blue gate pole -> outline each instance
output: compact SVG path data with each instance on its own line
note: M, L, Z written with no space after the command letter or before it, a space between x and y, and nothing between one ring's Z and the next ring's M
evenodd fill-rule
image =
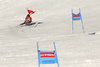
M55 52L56 50L55 41L54 43L53 41Z
M81 18L82 27L84 35L85 34L84 29L83 22Z
M81 11L79 7L79 10L81 17L82 28L83 30L83 34L85 34L83 23L82 18Z
M55 52L56 50L55 41L54 43L53 41ZM58 67L59 67L58 57L57 60L58 64L57 62Z
M74 29L73 18L73 8L72 10L72 34L74 34Z
M38 53L38 67L40 67L39 58L39 52ZM39 49L38 42L37 43L37 51L39 51Z
M73 19L72 21L72 34L74 34L74 30L73 23Z

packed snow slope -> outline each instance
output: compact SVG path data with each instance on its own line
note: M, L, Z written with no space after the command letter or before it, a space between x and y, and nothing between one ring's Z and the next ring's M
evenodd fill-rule
M100 67L100 22L100 0L0 0L0 67L38 67L38 63L37 46L37 41L39 42L39 46L40 50L54 50L53 46L53 42L57 43L56 44L57 51L59 63L60 67ZM39 24L35 27L33 26L29 26L21 27L18 25L23 22L24 22L27 12L26 8L27 8L37 12L32 15L33 22L40 22L43 24ZM81 21L74 21L74 34L72 34L72 20L71 9L75 10L74 11L74 13L78 13L80 7L81 10L85 34L83 34L82 29ZM41 64L41 67L57 67L57 64ZM88 35L88 33L92 33L95 32L97 33L94 35Z

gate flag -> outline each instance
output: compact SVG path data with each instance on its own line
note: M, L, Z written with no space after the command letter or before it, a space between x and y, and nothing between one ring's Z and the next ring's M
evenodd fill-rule
M77 14L73 13L73 8L72 11L72 32L74 35L74 26L73 21L77 20L81 20L82 25L83 33L85 33L83 23L81 13L80 7L79 9L79 13Z
M58 67L59 67L58 59L57 56L55 44L55 41L54 44L54 48L55 50L53 51L47 51L39 50L38 42L37 41L37 45L38 57L38 66L40 67L40 64L44 64L57 63L58 65Z
M28 12L29 15L31 15L37 11L28 10L30 9L26 8Z

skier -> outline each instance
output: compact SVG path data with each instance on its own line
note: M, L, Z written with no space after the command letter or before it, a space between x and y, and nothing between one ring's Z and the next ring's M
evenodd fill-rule
M25 19L25 22L20 24L20 25L24 25L25 23L25 26L29 26L32 25L31 21L32 23L32 19L28 13Z

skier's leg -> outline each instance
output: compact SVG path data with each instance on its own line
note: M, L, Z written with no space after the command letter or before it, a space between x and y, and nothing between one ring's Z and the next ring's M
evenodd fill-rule
M27 24L29 27L31 25L31 21L28 21Z
M26 23L26 20L25 22L20 24L21 25L22 25Z

